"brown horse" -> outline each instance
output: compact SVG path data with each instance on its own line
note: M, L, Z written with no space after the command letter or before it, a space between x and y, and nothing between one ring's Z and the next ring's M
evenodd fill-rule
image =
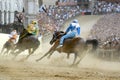
M40 41L36 38L32 36L29 36L25 38L21 41L23 42L18 42L15 46L14 50L12 50L11 54L14 54L15 55L14 59L15 58L22 52L26 50L28 50L28 54L29 53L23 60L25 60L29 58L31 54L32 55L34 53L39 46L40 45ZM17 51L16 52L16 50L17 50Z
M86 40L86 42L83 38L77 37L72 39L68 39L64 41L63 47L59 48L56 47L59 45L60 38L65 34L63 31L58 31L54 32L52 40L50 42L51 46L54 42L54 44L46 54L45 54L40 58L35 61L38 61L42 59L49 54L48 58L49 57L53 54L54 51L63 52L67 53L67 58L69 58L69 55L72 53L74 53L75 58L74 56L73 66L75 64L78 64L85 55L83 52L88 50L89 49L88 44L92 44L92 49L93 51L97 49L98 43L99 42L95 39L91 40ZM77 57L79 57L79 60L76 62Z

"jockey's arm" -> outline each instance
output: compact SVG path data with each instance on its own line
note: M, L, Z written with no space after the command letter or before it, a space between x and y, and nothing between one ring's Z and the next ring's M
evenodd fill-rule
M28 33L32 33L32 31L31 28L32 30L32 26L33 25L29 24L26 29L28 32Z
M71 23L70 25L65 32L66 33L68 33L71 29L71 25L72 27Z
M36 36L40 35L39 34L39 30L40 29L36 28Z
M80 27L77 27L77 32L79 36L81 32L80 31Z
M31 34L38 36L39 34L39 29L37 27L34 32Z

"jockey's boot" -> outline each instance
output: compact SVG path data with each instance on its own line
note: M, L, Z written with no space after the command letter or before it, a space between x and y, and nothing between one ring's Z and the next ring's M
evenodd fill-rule
M56 47L59 48L60 48L64 45L60 45L58 46Z

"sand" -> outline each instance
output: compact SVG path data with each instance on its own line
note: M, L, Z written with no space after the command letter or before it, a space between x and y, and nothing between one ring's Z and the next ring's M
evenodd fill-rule
M79 64L75 67L70 67L71 62L72 64L73 58L73 54L72 56L71 54L69 59L66 58L66 54L62 53L54 52L50 59L45 58L42 60L38 62L34 61L37 59L47 52L51 46L49 43L49 39L51 38L49 38L45 41L44 41L34 54L29 57L29 59L23 62L18 61L20 60L20 59L25 57L28 53L27 51L22 52L15 60L12 60L12 57L14 57L10 54L5 55L1 54L0 57L0 80L119 80L120 78L120 64L119 62L115 62L105 61L97 58L89 54L87 54ZM79 20L81 27L81 37L86 38L89 33L89 32L92 27L101 16L80 16L76 18ZM0 33L0 52L4 43L9 39L8 34L4 34ZM65 26L64 30L70 22L68 21L65 25Z

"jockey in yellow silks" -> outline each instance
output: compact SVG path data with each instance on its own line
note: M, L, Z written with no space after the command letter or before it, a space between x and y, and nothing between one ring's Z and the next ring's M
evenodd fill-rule
M24 29L20 36L19 41L20 41L24 38L28 36L32 35L36 37L39 35L39 29L37 23L38 22L34 20L32 21L31 22L27 27L28 28Z
M39 30L37 24L37 22L36 21L32 21L31 24L28 25L26 31L27 29L28 33L35 35L38 35Z

